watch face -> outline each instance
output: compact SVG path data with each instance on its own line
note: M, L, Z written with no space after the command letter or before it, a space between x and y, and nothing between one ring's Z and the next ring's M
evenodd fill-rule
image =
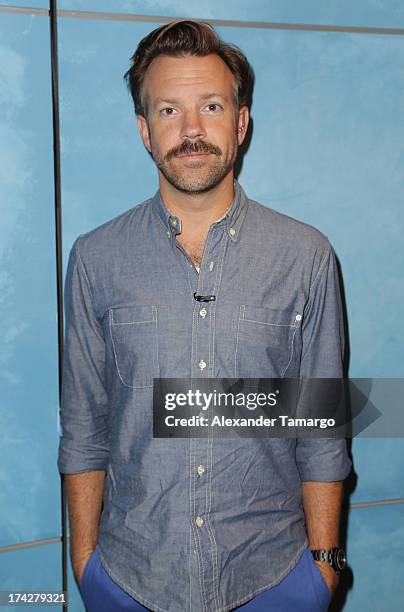
M346 559L344 550L340 548L336 550L335 561L339 571L343 570L346 564Z

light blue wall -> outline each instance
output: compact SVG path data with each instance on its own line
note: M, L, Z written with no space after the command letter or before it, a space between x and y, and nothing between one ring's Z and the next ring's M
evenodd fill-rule
M404 257L400 236L404 223L400 184L404 136L400 114L400 68L404 53L403 38L385 36L242 29L218 27L222 36L238 43L251 59L257 77L252 114L256 129L239 179L251 197L320 228L334 245L342 266L349 317L351 352L351 377L404 377L404 334L398 305L404 298L402 275ZM123 86L121 78L136 44L154 25L120 22L83 22L79 33L74 21L64 20L60 28L62 98L68 96L68 113L62 114L62 128L68 144L63 155L64 181L64 220L66 253L76 235L112 217L153 193L157 185L154 166L138 137L130 99ZM351 501L369 501L403 496L402 464L404 459L403 440L354 440L354 460L359 479ZM362 530L372 543L374 524L385 520L384 507L372 511L356 510L355 520L363 521ZM355 590L349 595L345 608L352 611L370 605L369 593L355 580ZM354 574L360 573L355 531L349 530L348 552L356 551L352 559ZM398 610L400 600L392 590L388 609ZM104 57L103 50L112 46L115 50ZM102 58L103 71L96 69ZM100 184L99 176L109 177ZM389 326L379 324L387 319Z
M400 505L351 510L349 519L348 536L350 565L353 569L353 584L346 604L343 608L344 612L399 612L403 609L404 593L402 549L404 538L404 504ZM398 487L401 481L397 481Z
M153 15L178 17L189 16L196 18L215 19L304 23L315 24L402 28L404 24L404 6L401 0L254 0L249 2L245 0L205 0L201 2L185 0L91 0L59 0L59 8L93 11L122 12L143 15Z
M404 133L402 117L404 40L402 36L270 30L220 27L219 34L242 47L254 66L256 83L252 113L255 130L239 179L251 198L318 227L332 241L342 266L349 321L352 377L404 377L404 330L400 319L404 294L402 237L404 222L402 201ZM6 436L6 450L1 469L1 545L60 535L59 486L56 469L57 423L57 345L50 80L48 25L45 17L0 15L0 44L7 52L6 87L0 97L5 112L0 120L2 164L2 208L0 298L2 336L6 341L0 357L1 424ZM71 245L78 234L88 230L150 196L157 188L156 171L138 136L131 100L121 79L139 39L159 24L59 18L59 36L64 274ZM189 2L62 1L60 8L222 18L404 28L404 5L396 0L321 1ZM351 510L348 523L348 553L355 580L343 608L348 612L363 610L399 612L404 597L397 576L404 571L402 558L404 505ZM354 440L353 449L357 483L350 502L404 498L404 444L402 439ZM28 576L33 557L17 552L0 555L0 563L10 554L19 556ZM82 610L77 590L72 586L73 612ZM60 566L55 565L52 570L59 589Z
M21 2L17 0L8 0L10 1L0 3L3 6L8 6L15 7L28 6L34 8L43 8L48 9L49 7L49 2L46 0L31 0L26 4Z
M0 547L60 536L60 478L54 463L58 440L58 372L53 181L52 127L48 20L27 15L0 14L0 345L0 420L1 442L0 487ZM58 543L0 554L0 590L23 588L61 589L60 552Z
M62 582L60 569L61 555L61 544L53 544L28 548L24 548L11 552L0 554L0 591L22 591L46 593L62 590ZM61 606L34 607L30 605L19 605L17 610L53 610L62 610ZM5 606L1 605L2 612L15 612L16 605ZM71 607L71 612L82 609L80 607Z

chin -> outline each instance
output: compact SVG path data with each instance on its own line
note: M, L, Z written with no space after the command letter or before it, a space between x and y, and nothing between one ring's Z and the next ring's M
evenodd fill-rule
M223 177L213 181L211 180L208 181L196 180L183 181L185 180L177 181L171 181L171 184L179 190L186 193L203 193L208 191L212 189L218 185L224 177Z

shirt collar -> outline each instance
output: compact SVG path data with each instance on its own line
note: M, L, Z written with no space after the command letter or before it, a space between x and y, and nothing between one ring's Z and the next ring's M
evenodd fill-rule
M212 224L226 229L231 240L234 242L238 240L241 227L247 209L248 199L243 189L236 179L234 179L234 197L231 205L227 212L222 217ZM181 219L171 214L164 204L159 189L152 198L152 207L155 213L163 225L165 233L169 236L174 236L181 231Z

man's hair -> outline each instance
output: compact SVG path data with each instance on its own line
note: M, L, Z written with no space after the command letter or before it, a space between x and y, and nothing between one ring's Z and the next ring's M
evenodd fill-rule
M134 54L131 58L131 68L123 75L134 101L135 113L147 117L147 106L145 93L143 85L146 72L151 63L157 56L162 55L174 57L218 55L225 63L232 73L235 85L234 92L235 105L237 109L244 105L250 106L254 79L254 73L244 53L235 45L222 41L212 27L206 23L186 19L188 20L176 20L154 30L141 40Z

